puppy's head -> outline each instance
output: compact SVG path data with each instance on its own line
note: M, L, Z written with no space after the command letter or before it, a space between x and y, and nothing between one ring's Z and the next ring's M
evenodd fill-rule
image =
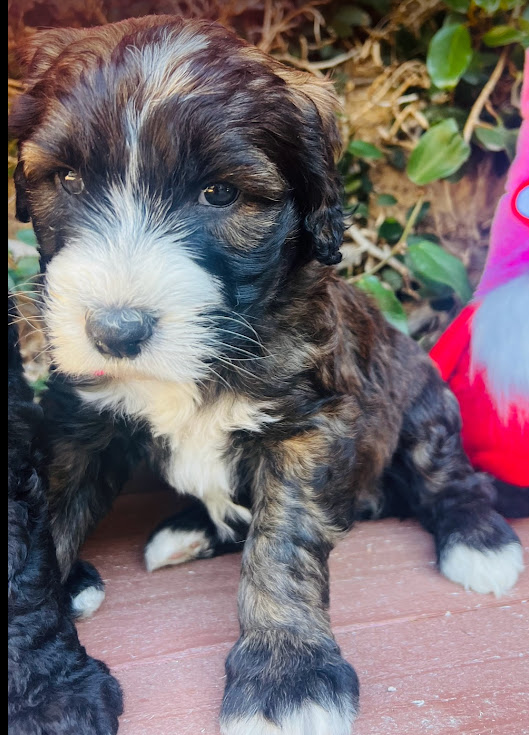
M246 335L245 348L251 349L248 320L259 316L295 268L314 257L326 265L338 262L343 227L335 160L340 145L333 96L327 85L304 73L288 69L215 24L154 16L86 30L56 30L39 33L25 52L28 68L26 93L19 98L11 116L11 130L19 140L19 162L15 176L18 218L33 221L46 275L45 308L53 358L60 369L72 375L142 376L182 381L202 379L217 356Z

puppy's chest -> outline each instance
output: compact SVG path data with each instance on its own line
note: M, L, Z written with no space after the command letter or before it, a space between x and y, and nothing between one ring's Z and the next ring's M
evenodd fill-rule
M264 426L274 420L266 411L268 406L251 401L241 396L227 396L219 398L211 403L203 403L195 385L174 385L150 381L128 381L108 385L100 389L83 392L82 397L100 408L106 408L147 423L156 445L160 441L164 448L159 468L166 481L179 491L191 494L204 499L218 494L230 496L234 493L234 471L241 454L233 445L233 435L235 431L261 432Z

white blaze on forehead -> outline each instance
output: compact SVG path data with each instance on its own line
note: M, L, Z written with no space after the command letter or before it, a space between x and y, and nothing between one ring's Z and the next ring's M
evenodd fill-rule
M135 199L129 189L111 190L111 208L102 204L100 210L93 213L93 221L78 229L75 236L52 259L47 269L46 322L54 360L62 371L76 376L88 376L100 371L111 377L139 376L180 381L201 379L206 373L205 361L214 354L214 340L205 314L208 310L222 305L221 289L218 281L192 259L189 249L189 231L169 215L161 202ZM134 360L105 358L95 348L85 331L86 314L89 310L107 308L135 308L152 314L157 320L153 335Z
M129 154L129 168L128 173L129 183L138 172L138 137L147 117L155 113L155 107L176 95L185 95L191 91L198 77L193 71L192 58L197 52L207 49L208 41L204 36L184 29L175 40L170 31L160 39L142 47L127 47L128 58L132 65L130 71L132 78L138 78L139 82L138 90L127 101L124 108L124 134Z
M147 45L140 47L131 46L127 47L128 59L136 65L138 77L145 83L141 91L148 99L160 102L175 94L185 93L189 84L193 82L195 78L191 70L191 61L194 55L208 47L208 41L206 37L189 29L182 29L175 38L173 33L169 31L163 36Z

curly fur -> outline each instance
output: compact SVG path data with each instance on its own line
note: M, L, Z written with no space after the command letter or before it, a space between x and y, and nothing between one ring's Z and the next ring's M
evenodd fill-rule
M31 218L38 237L45 280L43 303L47 333L55 367L44 402L53 451L50 496L52 526L63 576L67 575L86 533L99 522L140 460L145 460L177 491L192 497L192 507L161 525L147 543L146 561L149 569L244 547L239 598L240 638L229 655L221 725L223 735L278 732L323 735L348 733L358 705L358 678L333 639L329 616L328 556L337 539L359 519L411 513L434 535L440 568L469 588L497 591L499 573L513 585L522 566L515 532L493 509L495 491L488 477L474 473L461 447L458 403L418 345L389 326L367 296L349 285L335 273L343 231L341 189L335 162L339 147L335 100L328 84L287 68L215 24L154 16L93 29L43 33L27 50L27 89L13 108L12 125L19 138L18 202L20 216ZM225 206L205 206L203 193L218 182L235 187L240 195ZM74 193L65 186L65 174L78 182ZM464 559L464 574L453 571Z
M70 612L68 598L60 583L60 576L49 526L46 498L46 482L41 454L34 446L35 435L42 420L42 410L33 400L32 392L24 379L16 342L17 338L16 328L9 318L8 330L8 730L11 735L107 735L117 732L118 718L123 708L120 687L104 663L90 657L80 644Z

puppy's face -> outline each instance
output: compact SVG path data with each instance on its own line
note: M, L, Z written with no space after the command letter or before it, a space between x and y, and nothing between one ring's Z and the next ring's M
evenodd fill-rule
M342 227L334 158L338 145L332 97L326 87L304 74L288 70L216 25L152 17L85 31L53 31L42 34L27 52L29 62L28 89L12 112L12 130L19 138L20 161L16 175L18 216L33 221L46 274L44 305L53 360L62 371L74 376L142 377L180 381L202 380L217 360L254 350L250 321L259 317L296 267L313 257L327 263L337 262Z

